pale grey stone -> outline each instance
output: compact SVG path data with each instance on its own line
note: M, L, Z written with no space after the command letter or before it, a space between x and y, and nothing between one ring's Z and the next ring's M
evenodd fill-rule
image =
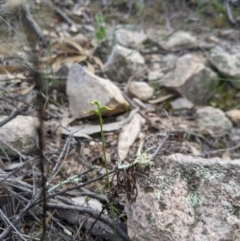
M178 92L181 96L188 99L195 104L202 105L206 103L211 96L214 90L217 86L218 82L216 73L209 68L204 64L205 60L201 56L190 54L188 54L181 57L177 60L175 70L168 73L159 81L160 86L164 86L174 90Z
M185 109L190 109L194 107L193 103L188 100L189 99L181 98L177 98L177 99L171 102L170 103L172 107L174 110Z
M223 75L229 77L231 82L235 87L240 88L240 54L238 53L230 53L226 51L222 48L217 47L213 49L212 49L210 53L208 58L212 65Z
M70 69L67 81L67 95L68 95L70 111L72 116L78 118L83 118L91 115L84 113L96 108L97 107L88 104L94 100L100 101L101 105L106 106L113 108L113 110L104 112L108 115L113 115L121 113L126 111L128 107L128 103L127 102L122 95L120 89L112 82L108 79L101 78L88 72L88 71L78 64L74 64Z
M38 118L35 117L18 115L18 116L10 121L6 124L0 128L0 143L2 148L0 148L0 152L2 156L5 156L4 152L10 157L18 157L19 155L16 151L24 155L28 154L30 152L36 147L38 138L37 136ZM4 120L7 116L0 116L0 121ZM14 149L16 150L15 152Z
M143 241L147 240L156 241L162 240L163 241L224 241L240 240L239 226L240 220L238 213L239 207L240 179L239 180L240 167L240 160L226 162L218 158L205 159L201 158L195 158L179 154L173 154L173 155L156 160L154 166L151 168L149 177L138 188L138 196L136 202L132 203L127 203L125 210L128 216L128 232L129 236L132 241Z
M232 122L228 119L223 111L217 108L214 108L210 106L206 106L208 107L202 107L197 109L196 116L196 120L197 124L200 129L200 131L206 134L210 134L211 136L218 137L225 135L231 132L232 126Z
M188 32L182 31L178 31L172 34L169 34L169 36L167 39L165 36L165 40L160 41L159 43L161 47L168 51L175 51L187 48L196 47L197 45L197 38L190 33Z
M153 95L154 91L152 87L147 83L146 82L142 82L132 81L127 85L127 89L130 95L139 99L143 101L146 101L150 99Z
M145 40L147 39L146 33L145 35L143 31L140 32L134 31L127 30L129 29L120 28L115 31L115 35L116 43L128 48L132 48L135 49L139 48L140 44Z
M112 50L111 54L109 56L107 61L104 65L104 71L108 76L110 79L115 81L122 82L126 82L131 76L137 72L141 71L145 66L145 61L142 55L136 50L131 49L123 47L119 45L115 45Z

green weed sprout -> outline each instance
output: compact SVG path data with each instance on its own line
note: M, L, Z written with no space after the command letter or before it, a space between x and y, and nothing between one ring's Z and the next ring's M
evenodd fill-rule
M136 2L137 13L137 17L138 17L142 16L144 9L144 3L143 2L139 0L139 1Z
M112 110L114 109L107 107L109 106L102 106L99 101L95 100L89 103L92 105L96 105L97 109L94 109L84 113L89 114L95 114L97 115L99 119L100 131L101 135L102 147L104 157L104 161L107 177L107 182L108 188L110 191L110 184L108 171L107 164L106 154L105 141L103 133L103 124L102 115L103 111L108 110Z
M105 19L104 15L100 14L98 14L95 16L95 20L97 27L97 31L95 35L98 41L102 41L106 36L105 20Z

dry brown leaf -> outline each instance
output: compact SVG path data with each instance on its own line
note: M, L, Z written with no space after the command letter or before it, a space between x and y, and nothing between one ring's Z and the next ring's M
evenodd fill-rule
M93 74L95 74L95 69L93 65L89 62L87 62L88 71Z
M232 160L231 157L230 153L227 149L222 155L222 159L225 161L231 161Z
M6 46L0 46L0 55L2 55L6 57L11 56L13 55L12 51L8 50Z
M93 59L96 64L102 69L103 69L103 64L101 60L97 57L96 56L92 56Z
M21 73L19 73L15 75L15 78L22 81L23 80L27 78Z
M66 37L62 39L62 42L65 43L69 44L79 51L80 54L85 54L84 50L77 42L76 43L73 39L69 38Z
M20 83L25 79L25 76L22 74L21 73L15 74L14 75L8 72L6 68L4 66L0 66L0 72L1 70L3 71L5 75L1 77L5 77L6 75L6 79L9 79L10 81L10 83L15 83L13 84Z
M169 95L159 97L159 98L152 100L147 101L151 104L155 104L160 103L174 96L173 94L167 94Z
M52 64L58 61L60 60L58 59L63 59L67 56L66 55L62 53L57 53L59 54L54 54L54 55L41 58L41 62L47 64L47 65Z
M10 74L4 66L0 66L0 71L4 71L3 72L6 76L7 78L12 79L14 78L14 75Z
M196 143L190 142L185 142L186 146L188 146L191 150L192 154L197 156L201 155L202 151L202 149L200 145Z
M70 64L78 62L79 64L79 62L83 62L83 61L87 60L88 57L85 55L78 55L80 56L76 56L68 57L63 60L63 64L66 63L70 63Z
M80 34L77 35L73 37L73 40L77 42L79 44L84 47L87 46L87 45L89 41L87 37L80 33Z
M64 63L64 58L60 57L62 58L56 58L54 62L50 65L53 65L51 66L53 70L53 71L57 71L61 68Z
M128 153L130 147L134 142L136 139L137 138L142 126L145 124L146 120L143 118L137 113L129 123L123 127L122 131L120 133L118 143L118 153L121 160L124 160L126 157Z
M35 85L36 84L33 84L23 89L16 88L13 90L9 91L10 93L15 94L21 95L25 95L29 93L34 89Z
M226 113L228 117L233 123L238 124L240 123L240 109L235 109L231 110Z
M43 57L40 58L41 63L44 64L42 63L47 63L47 65L54 62L57 57L58 57L58 54L51 54L51 55Z
M9 66L0 66L0 74L5 74L6 72L6 71L10 73L13 73L20 70L23 70L23 67L21 66L13 66L7 65Z
M73 48L60 43L57 43L57 44L53 46L53 49L59 53L57 54L62 54L60 53L67 54L65 53L74 54L79 54L79 50L74 49L76 48L73 49ZM60 51L62 52L59 52Z
M62 58L57 58L53 64L52 65L53 70L56 71L64 64L66 63L71 64L76 63L77 61L77 63L85 61L88 57L85 55L78 55L80 56L75 56L64 58L60 57Z
M6 69L4 66L0 66L0 71L4 73L3 74L9 75L10 74Z

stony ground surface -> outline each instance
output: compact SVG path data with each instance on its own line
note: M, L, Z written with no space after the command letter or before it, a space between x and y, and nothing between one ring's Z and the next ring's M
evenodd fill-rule
M0 190L1 217L5 215L0 221L0 238L16 240L20 238L41 237L41 219L38 214L42 208L41 195L42 172L39 167L39 122L38 118L39 92L43 101L43 115L45 151L44 149L46 186L48 198L48 209L46 215L52 228L46 230L50 240L80 240L97 236L97 240L113 240L115 236L120 240L232 240L239 240L239 192L240 126L239 85L240 73L239 64L240 34L235 21L228 21L229 16L224 5L219 1L201 4L197 1L166 1L162 0L142 1L58 1L48 2L31 0L28 6L23 4L22 17L18 15L19 5L15 8L7 3L1 3L1 16L5 20L0 25L1 44L0 49L1 62L0 71L0 155L0 181L4 184ZM95 106L88 104L94 100L100 101L103 108L103 130L105 138L106 150L104 155L102 149L99 120L91 111ZM38 89L36 68L41 70L44 82L42 89ZM106 184L105 155L110 174L111 188ZM229 5L234 17L238 15L238 5ZM119 211L114 224L112 217L113 205ZM13 234L7 223L11 221L19 232ZM105 213L99 216L103 207ZM79 222L83 232L79 232Z

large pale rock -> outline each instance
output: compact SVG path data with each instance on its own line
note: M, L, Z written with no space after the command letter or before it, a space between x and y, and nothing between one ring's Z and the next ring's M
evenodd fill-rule
M217 85L217 75L209 68L204 64L204 60L200 57L192 54L188 54L179 58L177 61L175 70L168 73L159 81L160 85L163 86L168 87L178 92L182 97L186 98L195 104L205 104L211 96L213 91Z
M145 35L141 30L141 32L133 31L129 31L131 30L120 28L122 29L117 29L115 32L115 37L116 43L128 48L132 48L135 49L139 48L140 44L145 40L147 39L146 33Z
M178 31L172 34L171 34L169 38L167 38L159 43L161 47L168 51L175 51L187 48L196 47L197 45L197 41L196 37L191 34L192 33L182 31Z
M209 107L203 107L198 109L196 113L196 121L201 131L206 134L209 134L214 137L219 137L227 134L231 132L232 126L232 125L231 121L227 118L225 114L222 110L208 106Z
M143 101L147 101L148 100L153 96L154 91L152 87L147 83L146 82L142 82L132 81L127 85L127 89L130 95L139 99Z
M239 204L240 182L239 176L240 168L240 160L226 162L218 158L207 159L190 157L180 154L175 154L168 157L164 157L155 161L155 166L151 168L150 174L147 180L138 189L138 196L135 203L127 203L126 208L126 212L128 216L128 232L129 236L132 241L144 241L148 240L155 241L176 241L224 241L240 240L239 226L240 220L238 213L239 209Z
M0 150L1 155L5 157L4 152L5 151L8 156L11 157L18 157L19 155L17 152L10 148L11 147L12 147L22 154L24 155L29 153L30 152L36 147L37 141L37 134L38 118L29 116L24 116L18 115L18 116L10 121L6 124L0 128L0 143L2 147L5 150ZM7 116L0 116L0 121L4 120Z
M119 45L115 45L112 50L111 54L109 56L107 61L104 65L104 71L108 76L111 80L116 80L114 81L122 82L127 81L129 77L143 69L145 66L145 61L142 55L136 50L126 48Z
M232 78L234 79L230 79L231 82L235 87L240 88L240 53L236 52L238 53L232 54L234 53L229 53L223 49L221 48L215 48L211 50L208 58L211 63L219 72L225 76Z
M109 79L104 79L90 73L81 66L75 63L70 69L67 81L67 93L69 100L69 105L71 114L73 117L80 118L90 116L84 113L96 107L89 104L90 101L96 100L100 101L101 105L106 105L111 108L114 108L114 110L104 112L107 115L114 115L126 111L128 104L122 95L118 87L112 83Z

